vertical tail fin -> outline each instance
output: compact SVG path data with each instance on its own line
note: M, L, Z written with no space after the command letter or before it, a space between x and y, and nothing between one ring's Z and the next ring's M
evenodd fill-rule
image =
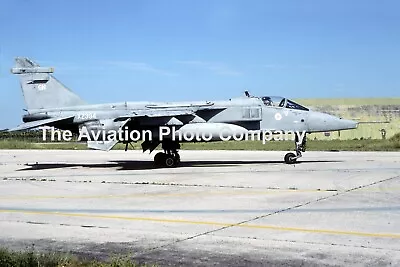
M11 69L11 72L19 76L21 87L25 101L28 110L64 107L73 106L84 105L85 103L82 99L61 83L51 74L55 70L52 68L42 67L27 58L19 57L15 59L16 63L15 67Z

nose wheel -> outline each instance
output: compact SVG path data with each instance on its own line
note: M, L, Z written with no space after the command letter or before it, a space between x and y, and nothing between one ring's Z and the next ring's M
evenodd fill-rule
M301 157L302 157L302 152L305 152L306 150L306 138L305 134L304 137L302 141L300 143L298 137L296 134L295 143L295 153L291 152L287 153L284 158L285 163L288 164L292 164L296 163L297 159Z
M298 157L294 153L290 152L291 153L287 153L284 158L285 163L288 164L292 164L296 162ZM301 154L300 155L301 157Z

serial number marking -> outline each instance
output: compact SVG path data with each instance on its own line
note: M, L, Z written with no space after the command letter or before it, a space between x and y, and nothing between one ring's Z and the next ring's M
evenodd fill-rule
M81 114L78 114L77 117L78 120L83 120L96 119L96 114L94 113L85 113Z

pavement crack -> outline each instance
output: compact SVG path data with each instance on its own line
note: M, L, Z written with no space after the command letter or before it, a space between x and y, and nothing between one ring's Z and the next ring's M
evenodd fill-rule
M43 222L30 221L26 221L27 224L33 224L44 225L49 223Z
M135 181L137 182L117 181L109 181L103 180L100 182L94 182L91 180L65 180L60 182L69 183L89 183L94 184L98 183L105 184L130 185L138 185L161 186L184 187L193 187L216 188L239 189L250 189L271 190L275 190L296 191L303 190L318 191L335 192L339 190L329 188L325 189L323 188L303 189L295 187L289 187L285 188L268 186L268 187L257 186L236 185L232 185L194 184L183 183L163 182ZM19 181L42 182L56 182L56 179L34 178L3 178L3 180L13 181Z
M19 223L23 223L37 225L55 225L68 227L72 227L91 228L108 229L111 227L105 226L90 225L82 224L77 224L61 223L57 224L57 223L44 222L36 221L30 221L18 220L14 220L14 222Z

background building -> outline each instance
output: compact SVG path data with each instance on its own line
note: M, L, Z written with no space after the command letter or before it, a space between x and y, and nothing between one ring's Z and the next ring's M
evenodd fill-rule
M339 139L343 140L348 139L380 139L389 138L395 134L400 132L400 98L350 98L348 99L296 99L297 102L313 109L348 119L359 121L360 123L356 130L350 130L325 133L319 133L311 134L308 138L321 140L324 139Z

